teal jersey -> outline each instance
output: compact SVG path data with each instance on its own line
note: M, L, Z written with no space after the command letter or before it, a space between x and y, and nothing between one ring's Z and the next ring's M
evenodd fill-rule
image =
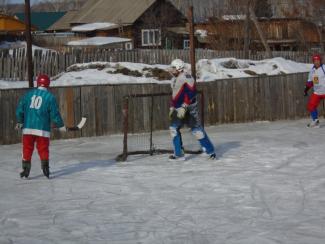
M54 123L57 128L64 127L64 123L60 114L56 100L53 94L49 92L46 88L40 87L38 89L34 89L26 93L20 100L16 110L16 116L17 122L23 124L23 134L28 134L46 137L50 137L51 123Z

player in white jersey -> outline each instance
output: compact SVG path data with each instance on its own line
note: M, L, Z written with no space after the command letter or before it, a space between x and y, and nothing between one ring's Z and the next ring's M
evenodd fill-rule
M306 96L308 96L308 91L312 86L314 91L309 99L308 103L307 108L310 113L312 119L311 123L308 124L308 127L319 127L318 111L317 108L321 100L325 99L325 67L323 63L322 64L322 59L320 55L316 54L317 55L313 55L312 60L314 65L308 76L308 80L305 87L304 94Z
M186 125L191 128L192 133L196 138L200 144L202 149L211 159L215 159L216 157L214 146L210 140L201 123L199 116L196 85L192 76L184 71L184 62L178 58L171 62L171 72L174 77L171 84L172 90L172 95L170 111L170 131L174 148L174 154L170 156L169 160L174 161L185 160L184 153L182 149L182 144L180 128Z

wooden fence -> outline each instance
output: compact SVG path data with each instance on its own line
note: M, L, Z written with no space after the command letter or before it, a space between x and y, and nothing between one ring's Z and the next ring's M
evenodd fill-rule
M34 50L34 74L46 73L52 77L57 75L62 72L66 71L69 66L77 63L98 62L130 62L152 64L170 64L171 61L176 58L181 58L186 62L190 62L189 54L189 50L158 50L154 49L146 50L141 49L126 51L114 51L102 49L68 49L67 52L61 52L38 50ZM27 80L27 71L26 54L24 49L14 49L12 53L5 51L0 52L0 79L5 80ZM218 51L198 49L196 52L196 60L231 57L243 59L244 57L244 52L240 51ZM305 52L273 52L273 57L281 57L299 62L309 63L310 61L311 53ZM264 52L249 52L249 59L258 60L265 59L266 53Z
M205 125L212 125L223 123L231 123L270 120L268 121L296 119L307 117L306 106L307 98L303 97L304 84L307 78L307 73L297 74L236 79L229 79L210 82L198 83L198 89L204 93L205 112ZM51 88L58 100L59 107L67 126L76 125L82 116L88 116L87 126L80 132L73 132L60 135L55 131L52 138L71 138L83 136L88 137L122 133L122 117L123 97L127 95L170 92L170 85L146 84L106 85ZM0 144L12 144L20 141L20 136L14 128L16 122L15 115L15 109L19 99L28 89L11 89L9 90L0 90ZM148 104L144 98L131 104L129 116L132 120L130 126L130 132L141 132L146 127L148 115L143 111L149 111ZM168 114L169 98L165 97L155 101L155 110L158 115L155 119L156 128L168 128ZM320 113L324 111L322 106Z

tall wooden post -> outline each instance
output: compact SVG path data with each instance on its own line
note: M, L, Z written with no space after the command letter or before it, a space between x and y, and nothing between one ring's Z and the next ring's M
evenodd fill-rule
M193 10L193 6L190 6L188 12L189 31L190 41L190 53L191 69L192 75L196 83L196 66L195 51L195 47L194 30L194 23Z
M249 59L249 53L250 31L250 14L249 9L251 2L252 1L248 1L246 8L246 16L244 24L244 55L245 59Z
M25 0L25 26L26 24L25 34L27 46L26 45L27 51L27 58L28 78L29 86L31 89L34 85L33 84L33 69L32 50L32 44L31 27L31 23L30 4L30 0Z

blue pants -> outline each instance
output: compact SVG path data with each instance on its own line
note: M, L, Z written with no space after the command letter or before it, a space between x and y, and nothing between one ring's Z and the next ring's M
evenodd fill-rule
M182 156L183 154L182 142L180 130L184 125L186 125L191 128L191 132L196 138L200 144L202 148L202 150L208 154L211 154L215 152L214 147L210 140L201 124L198 112L197 106L193 106L189 105L186 115L184 119L179 119L175 110L172 116L170 127L170 133L171 133L175 156Z

